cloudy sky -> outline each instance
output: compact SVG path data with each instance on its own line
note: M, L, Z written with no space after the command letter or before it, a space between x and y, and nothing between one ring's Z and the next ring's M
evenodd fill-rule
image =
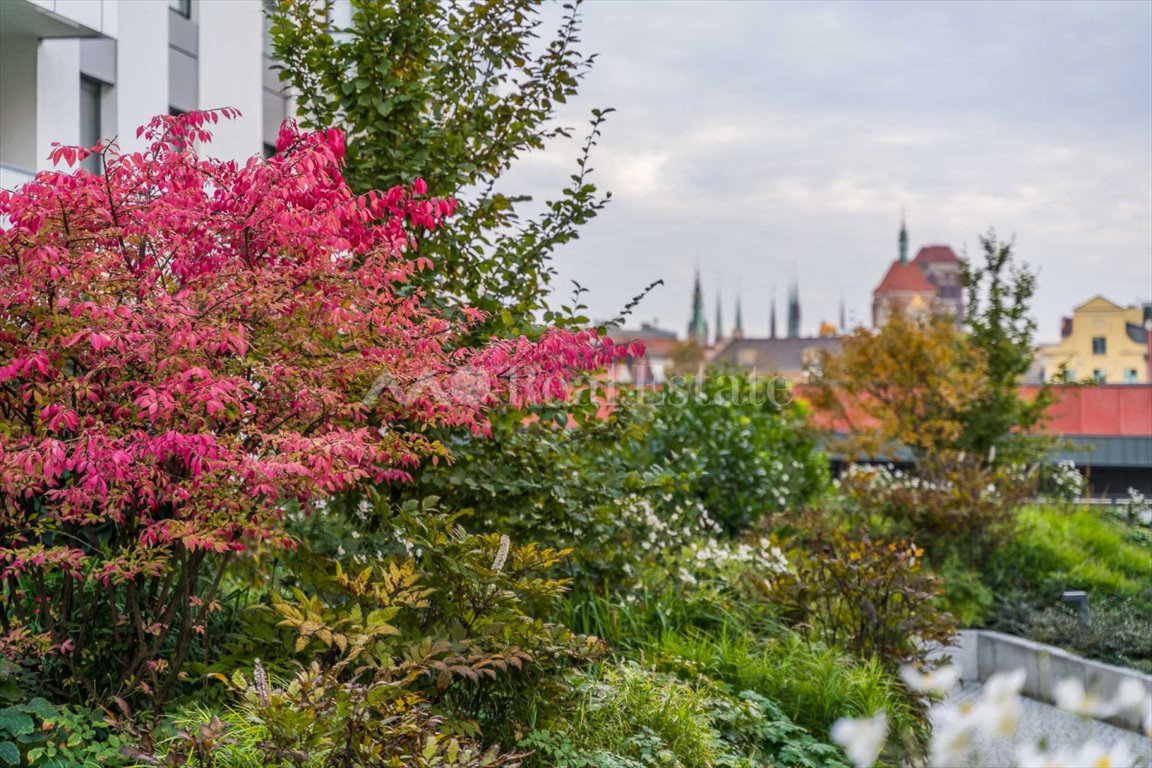
M799 280L805 333L815 332L821 319L835 321L843 298L851 321L870 319L871 292L896 254L901 211L905 208L913 255L922 244L943 243L976 254L981 231L1015 237L1018 255L1040 270L1040 286L1034 308L1042 340L1058 336L1059 316L1098 292L1120 303L1152 299L1152 3L1136 0L1113 2L768 2L593 0L584 7L583 50L600 56L565 118L576 126L592 107L615 107L594 160L598 184L613 192L613 203L556 257L562 286L575 279L590 289L588 303L595 317L610 317L643 286L660 277L666 282L644 301L633 317L685 332L694 265L701 267L711 324L717 288L722 291L727 327L740 294L747 334L765 334L773 288L781 314L790 281ZM524 161L509 182L545 197L572 173L576 146L560 144Z

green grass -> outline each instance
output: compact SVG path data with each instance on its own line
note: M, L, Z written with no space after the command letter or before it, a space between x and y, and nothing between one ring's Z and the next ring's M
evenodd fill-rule
M1117 597L1135 595L1152 580L1152 547L1141 536L1142 532L1091 508L1050 505L1036 505L1025 508L1018 517L1018 531L1014 541L1002 547L997 565L1002 572L1028 581L1041 591L1058 597L1057 592L1068 589L1080 589Z
M914 719L906 700L900 693L895 683L876 660L864 661L852 659L841 652L808 643L795 633L786 632L761 644L747 635L709 634L690 632L666 634L652 650L664 659L689 661L695 670L728 684L735 690L750 690L775 702L788 717L817 737L827 739L832 724L839 718L871 715L881 710L886 710L896 732L914 724Z

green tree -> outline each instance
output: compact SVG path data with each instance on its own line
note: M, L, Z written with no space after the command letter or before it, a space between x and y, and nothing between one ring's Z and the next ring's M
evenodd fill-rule
M550 140L572 134L556 121L556 109L570 99L595 58L579 52L580 2L565 6L559 26L546 36L540 0L352 0L350 19L337 18L334 0L280 0L271 15L271 39L281 67L280 78L296 93L298 114L304 126L340 126L348 135L346 178L355 191L365 191L425 179L432 196L455 196L462 206L450 225L435 235L421 236L420 252L437 263L439 293L449 301L460 299L488 313L489 322L481 334L517 335L531 330L537 320L587 325L587 319L562 310L551 314L543 304L555 271L549 260L554 249L578 236L578 228L594 217L610 198L589 181L589 156L608 110L593 110L590 128L567 187L533 216L522 215L532 198L496 189L502 175L524 154L543 149Z
M989 461L1028 462L1039 459L1051 446L1051 439L1041 433L1047 410L1057 397L1049 383L1042 384L1034 397L1026 398L1019 393L1019 386L1033 362L1036 323L1029 313L1031 300L1036 290L1036 273L1027 265L1018 261L1012 251L1013 242L999 242L993 230L981 237L982 263L976 264L968 258L962 262L961 281L966 294L966 322L969 330L968 343L980 351L985 385L960 415L964 428L957 442L956 448L987 457Z

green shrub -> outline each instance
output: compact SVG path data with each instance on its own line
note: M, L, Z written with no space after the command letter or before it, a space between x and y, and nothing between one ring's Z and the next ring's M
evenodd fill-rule
M576 676L570 698L541 728L528 735L519 746L535 751L528 764L542 768L643 768L648 766L752 768L767 765L802 768L845 768L838 749L819 741L789 720L771 701L749 690L734 696L727 688L698 675L691 682L625 661Z
M1138 669L1146 673L1152 673L1152 600L1152 587L1147 587L1140 595L1120 599L1106 598L1090 604L1087 619L1083 618L1067 606L1051 606L1030 614L1024 627L1027 636L1040 642L1058 645L1079 654L1117 665Z
M617 396L610 414L598 416L595 408L575 427L566 422L571 411L552 414L562 420L538 419L526 423L520 414L495 420L490 438L458 432L442 438L454 460L421 470L415 486L403 493L438 496L449 509L470 511L476 531L505 533L517 540L536 540L573 551L562 566L565 574L583 584L611 584L626 576L642 559L697 533L702 513L689 503L656 502L672 491L676 479L657 462L639 463L624 449L644 436L649 412L627 393Z
M674 510L697 503L730 534L737 534L752 526L768 513L804 505L827 486L829 478L827 458L820 449L815 432L807 425L808 408L794 399L786 384L774 379L757 379L744 372L726 372L669 384L652 413L650 430L636 446L637 460L643 465L660 462L676 477L676 485L663 504Z
M515 741L540 700L558 693L567 670L601 654L603 645L596 639L579 636L547 617L558 595L566 589L566 581L548 576L568 553L530 544L514 546L508 536L470 533L461 526L461 516L440 512L434 498L379 510L387 528L348 542L349 548L335 564L303 542L264 610L253 612L248 619L256 633L228 654L231 659L261 657L273 674L289 679L316 662L340 684L388 688L421 701L442 723L437 732L482 737L488 743Z
M993 590L986 582L982 573L963 562L957 556L949 556L944 562L933 569L938 577L942 590L937 602L942 609L954 617L960 628L981 627L993 610L996 602Z
M56 707L40 696L0 705L0 766L35 766L39 768L114 768L128 764L120 754L120 749L129 742L112 727L100 710L68 706Z
M793 626L808 628L828 646L844 648L860 658L878 658L892 667L923 659L929 646L948 643L956 632L953 618L939 609L938 600L941 590L939 579L923 570L923 550L907 542L875 542L864 532L853 538L835 529L807 546L789 551L790 568L753 580L767 600L779 606Z
M877 533L887 538L906 538L924 548L929 560L940 563L950 558L957 558L977 569L984 567L998 546L1012 537L1019 505L1034 494L1035 474L1010 466L987 466L980 457L941 453L923 461L915 476L880 466L852 466L839 477L838 486L849 502L846 512L851 519L878 528Z

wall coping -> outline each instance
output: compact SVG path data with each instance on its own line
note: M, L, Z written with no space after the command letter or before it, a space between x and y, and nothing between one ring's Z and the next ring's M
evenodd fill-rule
M1067 677L1080 680L1088 692L1106 699L1112 697L1123 681L1131 679L1141 683L1147 696L1152 695L1152 676L1135 670L1080 657L1063 649L995 631L993 630L960 630L954 644L936 649L929 657L951 656L953 664L959 668L962 681L966 683L981 683L996 673L1024 669L1027 675L1022 692L1025 696L1046 703L1055 704L1053 692L1056 684ZM1141 713L1129 711L1104 720L1113 725L1144 734Z

